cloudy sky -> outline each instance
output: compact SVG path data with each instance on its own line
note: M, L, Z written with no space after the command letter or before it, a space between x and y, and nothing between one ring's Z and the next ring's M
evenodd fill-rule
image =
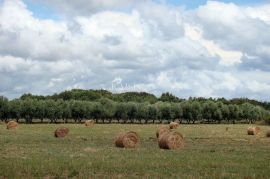
M114 92L129 91L147 91L159 95L163 92L170 92L182 98L193 96L234 98L235 97L247 97L262 100L270 100L270 1L256 0L215 1L197 0L110 0L78 0L74 1L58 0L0 0L0 94L9 97L10 99L18 97L24 93L41 94L45 95L75 88L90 89L108 89Z

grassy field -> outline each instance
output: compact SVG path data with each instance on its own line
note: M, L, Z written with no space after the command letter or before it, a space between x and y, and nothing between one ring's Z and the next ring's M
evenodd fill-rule
M60 124L70 129L69 137L63 138L54 138L53 133L58 125L48 124L39 124L29 125L21 124L17 130L13 131L6 130L5 125L0 125L0 178L270 178L270 138L265 138L265 133L269 126L261 126L261 133L257 136L250 136L246 135L246 129L249 125L183 125L178 129L184 136L186 140L186 145L184 149L177 151L162 150L158 148L157 142L155 138L155 132L159 125L128 125L114 124L96 125L91 128L87 128L83 125L73 124ZM123 149L114 147L114 137L121 131L127 131L132 130L138 132L141 138L140 148L135 149Z

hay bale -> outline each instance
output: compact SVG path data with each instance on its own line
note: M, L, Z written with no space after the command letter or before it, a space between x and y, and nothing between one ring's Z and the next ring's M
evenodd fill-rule
M255 129L257 134L260 132L260 127L257 127L256 125Z
M136 148L138 145L140 141L138 134L136 132L130 131L131 132L121 133L116 137L115 141L115 145L116 147L127 148Z
M7 129L17 129L18 125L18 123L14 121L9 121L6 126L7 126Z
M247 132L248 135L256 135L260 132L260 128L258 127L248 127Z
M175 122L170 122L169 126L171 130L172 129L175 129L179 127L180 126L179 123Z
M69 129L65 127L60 127L56 129L54 133L55 137L64 137L69 133Z
M270 129L269 129L266 134L266 137L270 137Z
M167 126L161 126L156 132L156 137L158 138L164 134L165 133L170 132L170 128Z
M171 131L171 132L166 133L161 136L158 142L160 148L163 149L180 149L184 147L184 139L181 133L175 131Z
M84 124L85 124L86 127L90 127L94 125L95 123L95 121L93 120L86 120Z
M247 132L248 135L255 135L255 129L252 127L248 127Z

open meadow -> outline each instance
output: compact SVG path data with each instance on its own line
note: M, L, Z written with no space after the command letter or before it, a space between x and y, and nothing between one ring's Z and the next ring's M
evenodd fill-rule
M270 126L260 126L261 130L260 134L256 136L248 136L246 130L249 125L243 124L225 124L182 125L176 130L182 133L185 138L185 147L180 150L165 150L159 149L156 137L155 132L159 125L106 124L98 124L88 128L81 124L20 124L18 129L14 130L7 130L5 124L0 124L0 178L115 178L270 178L270 138L265 138L265 133ZM117 134L122 131L131 131L135 131L139 134L141 141L139 147L135 149L128 149L116 148L114 145L114 139ZM67 137L63 138L55 138L53 134L55 129L59 126L63 126L68 127L70 131Z

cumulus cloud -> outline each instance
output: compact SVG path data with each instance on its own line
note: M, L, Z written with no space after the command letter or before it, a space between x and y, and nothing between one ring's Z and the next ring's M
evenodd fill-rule
M244 68L254 68L264 70L269 70L270 56L268 49L270 45L270 40L269 36L270 28L269 20L270 16L270 5L265 5L257 7L245 7L238 6L232 3L227 4L213 1L209 1L205 6L200 6L196 12L197 21L199 21L201 26L203 30L203 37L214 42L218 44L223 48L227 50L231 50L238 51L245 55L241 58L242 64L240 65ZM252 60L254 65L249 65L251 64L247 56L251 56L256 58L259 60ZM264 68L264 64L267 64L268 68Z
M117 86L121 86L121 91L126 90L148 91L158 95L166 91L172 92L181 97L197 96L212 97L250 97L269 101L270 71L269 51L270 40L268 36L270 32L270 13L269 4L253 7L241 6L230 3L210 1L205 5L193 10L185 10L179 7L147 0L147 1L120 0L114 1L58 1L45 1L39 3L48 3L56 9L60 8L64 10L58 13L68 13L67 18L61 20L49 19L40 19L34 16L22 0L5 0L0 6L0 94L13 98L27 92L38 94L50 94L73 88L101 88L110 89Z

